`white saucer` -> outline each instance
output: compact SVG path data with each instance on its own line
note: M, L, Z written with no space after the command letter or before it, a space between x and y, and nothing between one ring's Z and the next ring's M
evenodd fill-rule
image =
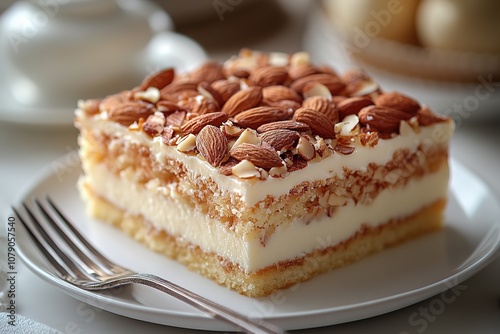
M214 300L247 316L264 318L288 330L325 326L367 318L402 308L430 297L463 282L492 261L500 248L500 208L494 195L484 182L455 160L451 162L452 174L445 226L441 231L417 239L366 258L356 263L319 276L309 281L276 293L266 298L252 299L222 287L175 262L151 251L134 241L117 229L89 218L86 214L75 185L81 172L75 151L52 164L34 183L23 199L40 197L46 194L59 204L79 229L92 243L112 260L133 270L158 274L207 298ZM143 286L133 286L119 290L97 293L81 290L55 277L49 267L31 243L20 223L15 225L17 230L17 252L29 269L42 279L59 288L70 296L102 309L125 316L154 323L186 328L212 330L233 330L225 324L212 319L206 315L169 296Z

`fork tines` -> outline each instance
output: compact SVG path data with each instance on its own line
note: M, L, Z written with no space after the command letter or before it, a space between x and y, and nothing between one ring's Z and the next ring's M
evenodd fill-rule
M97 280L98 276L103 275L107 275L120 274L112 263L98 252L93 246L89 244L57 206L48 197L43 201L34 198L31 207L27 202L22 203L23 210L14 208L13 209L20 221L27 231L36 246L59 276L68 280ZM27 214L21 214L22 210Z

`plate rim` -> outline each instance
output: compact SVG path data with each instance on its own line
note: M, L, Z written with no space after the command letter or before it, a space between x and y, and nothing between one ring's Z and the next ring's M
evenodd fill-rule
M500 218L492 217L487 233L481 237L481 241L472 251L469 255L481 248L481 244L492 234L497 237L495 242L477 259L463 268L435 282L417 288L392 295L348 305L324 308L316 310L287 312L286 315L272 315L262 317L289 330L302 329L332 325L365 319L394 311L420 302L461 283L476 274L494 260L500 253ZM52 285L73 298L104 310L120 315L157 324L185 328L207 330L228 330L235 329L222 322L213 319L209 316L195 309L191 312L184 311L159 309L158 307L145 305L138 301L114 299L102 294L80 289L58 278L53 274L36 264L24 251L21 246L22 242L18 242L16 252L29 270L42 280ZM56 176L52 167L46 166L30 180L16 198L13 205L17 206L45 182ZM484 180L471 170L451 156L450 161L451 170L458 166L474 177L474 181L481 183L492 196L488 200L499 207L499 201L495 194ZM318 320L328 313L356 313L337 319ZM54 161L66 161L68 156L75 155L77 151L71 151ZM314 317L314 320L298 325L298 320ZM24 227L20 225L23 232L24 242L30 242L26 238ZM155 316L160 316L168 321L155 321ZM369 311L375 306L379 306L380 311ZM7 214L14 215L13 211L9 210ZM75 168L75 166L70 167L65 165L65 168ZM454 194L450 187L450 194ZM76 167L80 169L80 164Z

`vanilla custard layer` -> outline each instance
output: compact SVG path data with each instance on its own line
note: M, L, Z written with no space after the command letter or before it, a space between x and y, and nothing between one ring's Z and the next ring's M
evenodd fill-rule
M352 154L346 155L336 153L324 159L309 162L307 167L289 174L284 178L269 178L265 180L241 179L235 176L224 176L216 169L197 155L192 155L179 152L175 146L168 146L163 143L161 137L156 137L152 140L148 135L141 131L131 131L127 128L115 122L111 122L100 116L88 116L80 110L76 110L76 115L81 128L98 133L104 133L113 137L115 145L139 144L148 148L161 165L168 158L177 160L185 166L192 179L203 178L210 178L217 184L222 193L231 196L235 195L248 206L252 206L263 200L268 196L277 198L287 194L295 186L305 182L312 182L342 175L344 169L364 171L370 163L384 165L391 161L395 152L404 148L414 153L419 146L425 145L428 150L440 150L447 147L453 131L454 126L452 122L442 122L419 128L417 132L408 127L405 132L393 138L381 140L373 147L358 144Z
M356 205L352 202L337 209L332 217L323 216L307 224L299 220L280 225L263 246L258 237L249 235L239 237L230 229L189 206L161 193L157 187L149 187L135 183L124 173L120 176L113 175L103 164L83 163L86 174L83 181L97 195L132 214L144 216L156 228L200 247L203 252L214 252L247 272L254 272L281 261L296 259L316 249L321 249L333 246L351 237L364 226L376 227L392 220L409 216L439 200L446 198L448 177L448 166L444 162L437 171L419 178L411 178L404 187L384 189L373 201L370 205Z

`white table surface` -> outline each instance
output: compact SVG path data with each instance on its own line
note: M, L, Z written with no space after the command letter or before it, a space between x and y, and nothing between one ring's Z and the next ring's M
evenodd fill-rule
M477 274L461 284L462 293L439 314L429 316L425 329L410 322L410 317L415 313L429 307L432 298L391 313L355 322L328 327L298 331L298 333L479 333L500 333L500 258L498 258ZM48 284L37 277L18 261L17 302L17 312L30 319L45 324L62 332L79 333L201 333L196 331L156 325L119 316L89 306L66 295L55 287ZM0 212L3 225L9 211L9 207L15 200L29 186L32 179L39 170L54 162L57 158L77 148L76 139L77 132L70 127L62 128L53 128L0 123ZM485 120L484 122L469 124L465 122L458 128L452 143L452 156L482 178L491 188L496 197L500 199L500 122ZM288 51L300 49L300 37L301 21L288 22L288 27L271 38L245 46L269 49L275 44L277 49ZM209 53L218 59L235 50L221 49L208 49ZM301 6L291 10L291 15L296 15Z

